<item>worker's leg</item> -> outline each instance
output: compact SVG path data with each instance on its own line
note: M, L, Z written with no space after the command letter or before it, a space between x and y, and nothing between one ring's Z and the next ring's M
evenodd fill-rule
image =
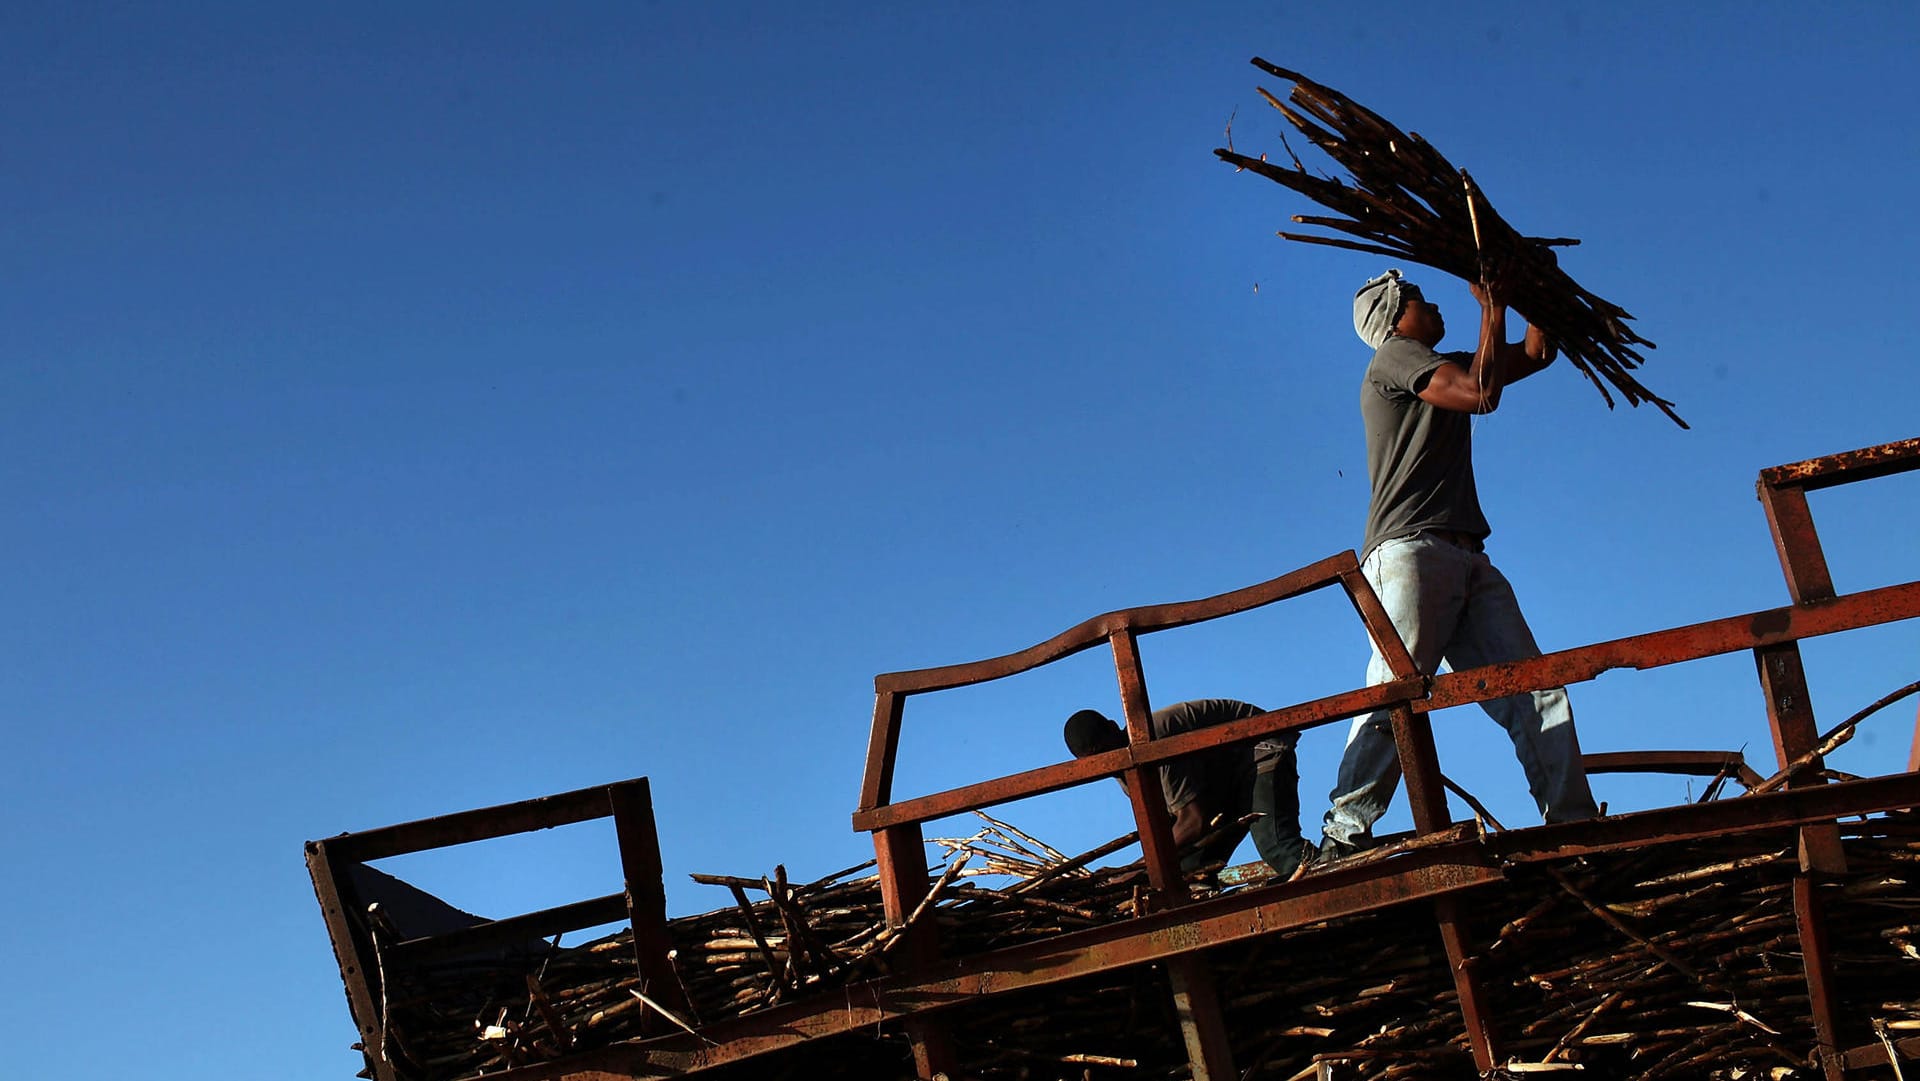
M1465 603L1469 551L1426 535L1382 542L1361 566L1421 674L1434 673ZM1322 829L1333 845L1361 846L1369 839L1372 825L1385 811L1400 781L1400 767L1388 712L1384 710L1354 719ZM1395 677L1376 646L1366 669L1368 685L1387 682Z
M1561 686L1484 702L1483 709L1508 732L1544 821L1553 822L1592 818L1598 814L1581 761L1581 754L1567 693ZM1506 577L1482 554L1474 554L1467 599L1458 630L1446 654L1454 671L1535 657L1541 654Z
M1258 817L1252 822L1251 831L1256 847L1263 860L1282 878L1292 874L1302 860L1306 846L1300 831L1297 760L1295 750L1297 735L1290 733L1288 737L1263 742L1256 747L1256 769L1251 808Z
M1202 841L1187 848L1182 852L1179 864L1182 872L1190 872L1208 866L1218 867L1229 862L1234 852L1247 835L1247 827L1228 822L1209 833Z

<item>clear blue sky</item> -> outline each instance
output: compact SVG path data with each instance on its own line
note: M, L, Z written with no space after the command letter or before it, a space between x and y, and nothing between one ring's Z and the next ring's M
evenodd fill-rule
M1107 609L1216 594L1354 546L1367 498L1348 298L1381 261L1274 239L1301 199L1211 158L1231 115L1240 150L1280 150L1252 55L1304 70L1436 141L1523 231L1584 237L1564 263L1660 344L1642 375L1694 424L1683 433L1653 410L1613 411L1565 364L1520 386L1475 431L1493 547L1550 650L1785 603L1752 480L1763 466L1914 435L1920 10L1909 4L1315 5L363 4L313 5L10 4L0 18L0 316L4 587L1 922L18 1077L347 1079L353 1030L300 856L303 840L639 775L652 776L675 912L718 906L685 872L825 874L871 852L850 829L876 674L1017 650ZM1153 698L1235 696L1274 706L1359 684L1366 647L1343 603L1326 596L1145 642ZM910 705L899 790L904 796L1058 760L1061 716L1117 699L1103 654L1039 678ZM1750 660L1739 656L1651 674L1612 674L1573 692L1588 749L1769 747ZM610 836L582 828L393 866L474 910L503 915L617 889ZM1815 497L1842 590L1914 579L1920 476ZM1811 645L1815 705L1827 724L1920 674L1920 627L1906 624ZM1533 817L1505 738L1477 712L1440 717L1445 768L1514 824ZM1087 847L1129 829L1124 798L1104 784L1006 812L1062 848ZM1910 704L1872 724L1836 764L1866 774L1902 768L1914 719ZM1340 738L1325 728L1303 744L1308 816L1322 808ZM1677 801L1685 783L1599 782L1616 808ZM1465 287L1418 274L1464 329Z

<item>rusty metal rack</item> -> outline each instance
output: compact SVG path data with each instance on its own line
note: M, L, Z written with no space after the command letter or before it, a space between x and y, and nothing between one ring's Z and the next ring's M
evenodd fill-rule
M669 959L661 859L648 779L639 779L308 842L306 860L336 956L370 1076L379 1081L398 1081L401 1076L386 1050L385 984L402 971L466 951L491 948L626 919L633 929L634 961L648 988L670 1009L685 1009ZM364 917L368 901L354 885L354 864L611 817L613 821L624 880L623 892L431 935L400 939Z
M967 664L881 675L854 829L872 834L887 922L903 934L891 974L698 1028L619 1043L496 1075L522 1081L685 1075L885 1023L908 1032L919 1078L959 1077L948 1011L989 998L1150 963L1164 967L1194 1081L1238 1078L1206 951L1333 919L1392 908L1434 920L1451 970L1462 1032L1483 1075L1503 1061L1500 1039L1475 976L1475 945L1460 906L1468 891L1502 882L1510 869L1649 845L1781 830L1797 831L1800 853L1791 893L1818 1061L1828 1081L1920 1051L1920 1039L1842 1048L1821 886L1846 873L1839 818L1920 809L1920 729L1907 773L1831 781L1817 757L1820 738L1801 660L1801 640L1920 616L1920 581L1837 594L1806 500L1807 491L1920 469L1920 438L1762 470L1757 486L1793 603L1781 607L1608 641L1510 663L1433 676L1419 674L1350 551L1257 585L1206 599L1108 612L1020 652ZM1612 669L1647 669L1741 651L1753 653L1777 761L1798 768L1777 791L1472 837L1451 822L1428 717L1435 710L1592 679ZM1156 767L1179 756L1348 719L1377 710L1390 712L1417 837L1399 855L1197 899L1180 873ZM946 956L931 921L909 922L930 888L922 825L932 820L1109 778L1125 780L1151 887L1147 912L1135 918L981 954ZM1340 587L1393 671L1392 680L1162 740L1147 740L1150 704L1138 637L1239 613L1333 586ZM1102 645L1112 653L1130 741L1125 748L909 799L893 797L894 766L909 697L1002 679ZM344 860L360 860L611 813L620 827L629 892L587 903L603 918L622 900L635 930L636 960L643 974L663 962L658 858L643 781L512 806L311 843L308 856L363 1041L380 1081L394 1076L380 1061L376 945L346 910L353 902L336 868ZM1738 765L1737 754L1670 751L1587 756L1588 769L1714 773ZM526 917L509 934L556 927L579 905ZM505 921L467 935L500 934Z

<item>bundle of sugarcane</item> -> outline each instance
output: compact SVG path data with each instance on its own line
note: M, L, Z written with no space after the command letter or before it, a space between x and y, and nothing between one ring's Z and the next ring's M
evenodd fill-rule
M1629 327L1630 313L1582 287L1560 267L1552 248L1579 243L1576 239L1523 236L1495 211L1473 179L1417 134L1405 132L1340 92L1256 57L1254 66L1294 84L1286 102L1261 87L1258 92L1312 143L1348 172L1350 182L1309 172L1282 137L1291 168L1226 147L1214 151L1219 158L1272 180L1345 217L1294 215L1293 222L1331 229L1345 238L1280 231L1285 239L1345 248L1427 265L1474 283L1497 269L1508 285L1512 305L1558 347L1613 407L1611 385L1630 406L1649 402L1682 427L1687 427L1668 401L1652 393L1630 373L1644 361L1638 347L1654 345Z

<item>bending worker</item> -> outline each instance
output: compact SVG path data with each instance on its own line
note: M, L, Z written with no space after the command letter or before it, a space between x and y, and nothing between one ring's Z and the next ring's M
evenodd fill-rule
M1540 655L1508 581L1483 551L1490 529L1478 500L1472 461L1472 415L1494 411L1506 386L1548 367L1556 353L1538 327L1527 326L1522 344L1506 342L1506 287L1498 279L1471 287L1481 307L1478 347L1472 352L1437 353L1446 326L1439 310L1393 269L1360 288L1354 300L1354 330L1374 352L1359 393L1372 490L1360 565L1421 674L1433 675L1444 658L1456 671ZM1487 701L1482 707L1509 734L1541 814L1547 823L1587 818L1598 814L1584 771L1571 709L1563 687ZM1371 825L1385 812L1401 774L1387 711L1354 719L1323 825L1322 858L1336 858L1371 844ZM1376 646L1367 669L1368 685L1389 681L1393 676Z
M1223 746L1165 762L1160 767L1161 781L1183 872L1226 863L1250 830L1262 859L1282 878L1292 875L1310 848L1300 835L1295 748L1299 733L1290 732L1256 742ZM1253 704L1229 699L1204 699L1178 703L1151 713L1150 737L1156 739L1265 713ZM1080 710L1066 720L1064 741L1076 759L1120 748L1128 743L1123 728L1096 710Z

